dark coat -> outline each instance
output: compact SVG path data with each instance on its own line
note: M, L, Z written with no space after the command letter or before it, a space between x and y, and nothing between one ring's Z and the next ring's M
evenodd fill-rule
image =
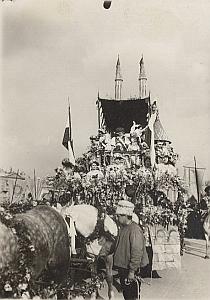
M114 256L114 266L121 268L127 269L130 271L136 271L141 267L139 266L144 266L148 264L148 257L146 252L145 241L145 240L142 229L136 223L132 222L132 223L126 226L122 227L122 228L119 233L117 240L116 245Z

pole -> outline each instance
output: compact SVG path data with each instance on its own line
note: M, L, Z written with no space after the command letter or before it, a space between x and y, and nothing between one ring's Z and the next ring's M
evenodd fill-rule
M72 150L74 156L73 142L72 138L72 134L71 119L71 110L69 98L68 96L68 115L69 129L69 140Z
M197 168L196 159L194 155L195 170L196 185L197 191L198 203L199 211L200 213L200 197L199 184L198 179Z
M15 190L18 176L19 170L18 168L15 180L15 183L13 187L13 191L12 195L11 204L12 204Z
M69 96L68 99L68 121L69 125L68 123L69 127L68 125L69 131L69 137L70 145L72 146L72 150L73 150L72 139L71 138L72 134L71 121L71 112L70 105Z
M101 122L100 109L99 96L98 94L97 106L98 114L98 129L101 129Z
M36 172L34 168L34 177L33 175L34 179L34 198L36 201L37 195L36 182Z
M183 177L186 182L186 168L184 166L184 173Z
M68 123L69 132L68 147L69 156L69 160L74 166L75 164L75 158L74 151L73 142L72 135L71 118L71 110L70 106L69 97L68 98L68 121L69 125Z
M41 193L41 180L39 176L37 179L37 187L36 191L38 200L41 200L39 198L41 197L39 197Z
M195 167L193 166L183 166L184 168L189 169L193 169L194 171ZM196 167L197 170L206 170L206 168L202 167Z

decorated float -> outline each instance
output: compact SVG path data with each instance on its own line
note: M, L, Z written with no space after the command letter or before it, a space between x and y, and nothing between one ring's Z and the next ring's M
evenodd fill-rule
M115 88L115 99L98 98L96 103L98 118L98 133L90 137L90 145L88 150L74 162L71 154L68 159L63 160L62 167L57 169L52 188L54 202L61 206L67 205L88 204L92 205L113 217L118 200L126 199L135 203L135 211L145 232L148 248L152 249L151 253L151 270L160 270L168 268L181 268L181 256L183 252L184 233L186 228L187 210L185 201L187 191L183 180L178 175L176 164L179 156L174 150L171 140L167 136L161 122L157 102L147 95L147 89L143 58L140 62L139 87L139 97L125 100L121 100L122 78L120 68L120 62L118 57L116 69ZM63 144L72 151L71 143L67 144L67 140L71 141L71 129L64 138Z
M150 254L151 267L150 271L181 267L181 256L183 252L183 244L187 213L185 202L186 189L183 180L178 176L176 166L178 155L173 149L171 140L167 136L161 122L157 104L147 93L146 79L143 57L140 62L139 87L139 97L125 100L121 100L122 78L120 68L120 62L118 57L116 69L115 88L115 98L111 100L98 97L96 104L98 116L98 132L90 138L89 150L75 161L71 136L70 107L69 111L69 126L64 133L63 145L68 149L69 157L62 161L62 165L55 170L55 175L45 179L44 188L40 194L40 199L34 205L41 203L53 207L60 212L65 207L86 204L96 207L99 212L94 232L84 242L91 242L97 237L105 214L113 217L115 213L115 208L119 200L124 199L131 201L135 204L135 212L147 238L147 248ZM52 286L46 285L44 291L51 293L55 290L67 290L71 297L77 295L87 296L101 286L101 280L96 271L95 266L91 265L91 259L86 257L82 248L79 233L75 245L70 244L70 258L69 279L64 286L54 282ZM7 222L8 218L13 220L14 216L8 217L5 211L0 213L2 225L16 230L13 222ZM15 290L20 292L19 282L22 280L18 278L16 283L5 280L3 287L15 285ZM23 253L24 257L30 260L31 253L27 254L25 249L31 249L31 243L26 239ZM82 277L76 278L80 271L84 276L84 270L89 273L91 279L84 281ZM27 277L27 266L23 264L25 274L24 281ZM36 227L36 223L30 225L32 229ZM72 243L72 232L70 232L70 242ZM43 224L43 235L45 229Z

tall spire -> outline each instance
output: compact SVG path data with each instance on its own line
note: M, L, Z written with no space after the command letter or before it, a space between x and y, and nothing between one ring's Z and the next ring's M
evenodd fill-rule
M147 96L147 79L144 65L143 54L142 57L140 61L140 65L139 80L139 98L142 99L146 98Z
M160 120L159 113L158 111L157 113L157 117L154 124L154 137L155 141L162 141L171 143L171 142L165 131L163 126Z
M123 81L121 73L120 63L119 54L118 57L116 67L115 85L115 100L121 100L122 87L122 83Z

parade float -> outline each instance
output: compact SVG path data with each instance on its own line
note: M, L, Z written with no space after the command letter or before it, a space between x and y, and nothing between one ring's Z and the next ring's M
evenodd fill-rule
M97 98L98 133L90 137L90 145L88 151L76 160L75 166L67 159L63 160L62 167L57 169L52 185L53 201L62 206L68 203L72 205L85 203L93 205L113 217L117 203L121 199L126 199L135 203L135 211L145 232L148 247L152 249L151 270L161 270L171 268L181 268L181 256L183 252L184 235L186 227L187 217L186 197L187 191L184 181L178 175L176 165L179 155L174 151L171 140L167 136L161 122L157 103L147 92L147 79L145 73L143 57L140 62L139 87L139 97L125 100L121 99L122 79L120 68L120 62L118 57L116 69L115 88L115 95L114 99ZM65 141L62 142L65 146L69 149Z
M63 145L68 149L69 157L62 161L62 165L55 170L55 175L45 179L44 189L40 193L39 201L32 205L45 204L58 210L65 206L88 204L97 208L99 212L94 232L84 242L89 242L97 237L105 214L114 218L115 208L119 200L124 199L131 201L135 204L135 212L145 233L148 249L150 249L151 270L161 270L169 268L180 268L187 214L185 199L186 190L183 180L178 176L176 166L178 155L173 149L171 141L167 136L161 122L157 101L152 100L147 91L147 79L145 73L143 57L140 62L139 85L139 97L123 100L121 94L123 81L120 68L120 62L118 57L116 69L115 88L115 98L110 100L98 97L96 104L98 116L98 132L90 138L90 145L88 150L80 157L75 160L71 136L71 121L64 135ZM86 258L81 243L77 242L74 255L70 258L68 279L63 286L54 281L49 282L38 294L45 297L62 290L67 290L71 297L78 295L87 296L100 287L103 278L99 276L91 264L92 260ZM3 289L7 286L15 286L16 295L20 289L19 284L22 284L22 278L26 281L28 268L27 261L31 261L31 251L32 247L31 240L16 234L18 239L24 243L22 247L23 277L14 277L16 282L10 280L11 274L5 277ZM8 228L17 233L15 225L16 215L7 215L7 208L0 213L3 228L0 232L4 235ZM39 230L41 235L45 236L46 243L49 244L46 224L43 223L43 228ZM14 258L15 248L11 246L8 255ZM89 280L77 276L83 274L89 272ZM29 229L36 229L35 220L35 224L30 223ZM35 240L37 248L43 243ZM25 216L19 218L25 220ZM53 221L49 219L49 225ZM41 263L43 268L45 262Z

